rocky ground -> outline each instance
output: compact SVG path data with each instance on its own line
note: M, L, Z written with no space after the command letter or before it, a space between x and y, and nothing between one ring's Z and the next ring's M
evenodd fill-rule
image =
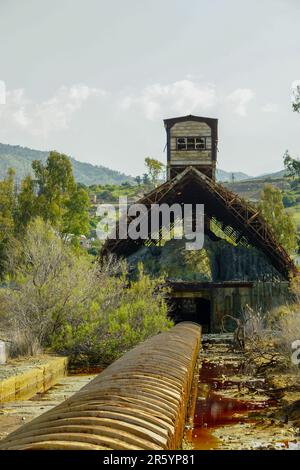
M235 351L233 345L233 337L229 335L205 335L203 341L203 350L201 354L202 366L200 372L198 396L192 442L194 449L230 449L234 450L249 449L257 450L270 449L300 449L300 374L282 373L254 376L245 369L245 356L240 352Z

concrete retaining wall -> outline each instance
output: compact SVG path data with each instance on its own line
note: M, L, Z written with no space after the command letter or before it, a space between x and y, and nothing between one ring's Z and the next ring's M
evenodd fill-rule
M58 379L65 375L67 371L67 358L63 357L54 357L38 365L27 366L24 371L11 376L0 381L0 402L4 402L29 399L37 393L43 393L57 383Z

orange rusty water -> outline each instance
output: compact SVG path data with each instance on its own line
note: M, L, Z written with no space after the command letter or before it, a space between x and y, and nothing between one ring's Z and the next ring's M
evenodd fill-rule
M213 435L212 431L216 428L221 426L234 424L252 420L247 414L251 411L258 410L269 406L270 402L262 402L256 403L225 397L215 392L225 389L231 385L231 380L221 381L220 378L224 372L229 375L235 371L227 367L225 368L207 363L203 363L199 376L198 396L194 419L194 428L192 434L192 442L195 449L200 450L217 449L220 444L220 440Z

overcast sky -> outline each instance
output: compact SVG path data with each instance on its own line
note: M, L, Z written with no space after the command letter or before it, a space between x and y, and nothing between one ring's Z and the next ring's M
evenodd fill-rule
M286 149L296 156L300 156L300 116L291 111L291 85L300 75L300 0L24 0L0 0L0 78L6 87L6 104L0 104L0 142L27 146L38 149L56 149L83 161L104 165L134 175L144 173L144 158L148 155L166 162L165 133L161 119L188 114L219 118L219 168L231 171L243 171L251 175L282 169L282 157Z

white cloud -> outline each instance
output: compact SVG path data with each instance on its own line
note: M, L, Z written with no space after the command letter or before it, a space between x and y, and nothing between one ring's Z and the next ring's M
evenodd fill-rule
M102 89L89 87L83 84L79 84L70 87L62 86L57 91L51 98L36 104L26 96L24 89L18 89L6 92L6 104L0 109L0 119L4 127L13 125L24 129L34 135L40 135L47 136L50 132L63 130L68 128L73 116L83 105L87 100L96 97L103 97L107 95L106 91Z
M177 81L170 84L163 85L159 83L144 88L141 93L135 96L126 96L122 101L120 106L124 109L128 109L133 107L137 107L141 109L147 119L152 120L159 119L163 116L169 116L173 114L183 114L198 113L202 114L203 110L205 111L215 106L217 99L214 85L201 85L196 83L191 80L185 79L186 80Z
M247 88L239 88L227 95L221 92L217 94L215 84L203 84L191 79L185 79L164 85L157 83L144 88L140 93L125 96L121 102L121 108L126 110L131 109L137 109L141 110L145 117L150 120L155 120L168 116L192 114L202 114L209 110L218 106L219 110L226 104L230 104L236 114L240 116L246 116L248 105L255 95L254 90Z
M268 103L263 106L262 106L261 110L266 113L274 113L278 111L278 104L274 103Z
M292 90L297 90L297 89L300 85L300 80L296 80L292 82Z
M240 116L245 117L247 114L247 107L250 101L254 98L255 94L253 90L248 88L238 88L227 97L227 99L234 107L234 112Z
M0 80L0 105L4 105L6 102L6 86L4 81Z

